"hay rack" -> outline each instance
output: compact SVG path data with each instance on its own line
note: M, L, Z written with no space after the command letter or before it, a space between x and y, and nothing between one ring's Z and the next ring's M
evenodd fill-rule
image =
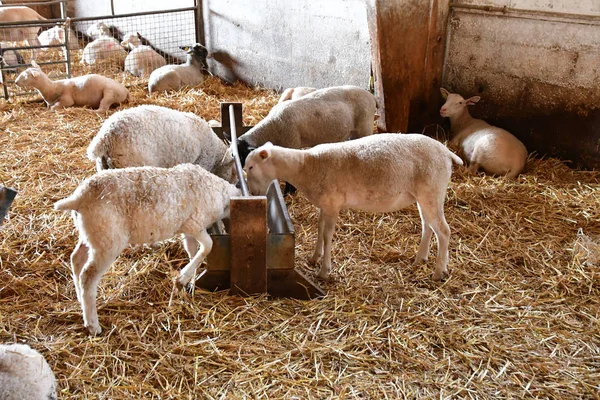
M244 295L267 293L274 297L289 297L303 299L309 299L323 296L324 292L312 281L294 268L295 234L278 182L274 180L269 187L266 196L250 196L243 176L241 163L237 149L237 136L247 132L251 127L242 125L242 103L221 103L221 125L212 128L219 137L231 137L231 147L235 160L235 166L242 190L242 196L232 198L230 202L230 219L227 233L218 223L209 230L213 241L213 247L207 259L207 268L199 275L195 286L211 291L229 288L231 294Z

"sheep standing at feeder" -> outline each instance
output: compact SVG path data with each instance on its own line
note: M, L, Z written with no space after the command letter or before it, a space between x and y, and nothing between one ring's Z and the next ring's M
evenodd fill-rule
M51 110L75 106L88 106L99 109L97 111L104 111L109 109L111 105L123 103L128 99L129 93L127 89L116 81L99 75L93 74L67 79L53 81L42 71L35 61L32 62L33 67L22 72L17 78L15 82L17 86L28 89L34 88L39 92Z
M331 254L332 240L339 211L345 209L356 209L373 212L392 212L417 202L422 222L422 236L415 263L426 262L432 231L439 241L436 264L433 276L435 281L447 277L448 249L450 230L444 216L444 200L451 175L453 162L462 165L461 159L436 140L417 134L380 134L341 143L319 145L307 150L286 149L267 143L249 154L244 169L247 173L249 189L253 195L264 194L272 179L283 179L298 188L310 202L320 209L317 244L311 262L317 264L322 258L322 264L318 275L323 278L327 277L331 269Z
M40 28L39 26L23 26L19 27L8 27L0 28L0 36L3 40L10 41L26 41L29 46L40 46L38 35ZM0 24L5 23L11 23L23 21L45 21L46 19L31 8L24 6L14 6L10 7L0 7ZM36 59L35 58L39 49L31 49L32 55L32 59Z
M153 71L150 76L148 85L149 93L173 90L177 90L185 86L194 86L198 85L204 81L204 76L203 72L207 67L206 60L208 56L208 52L204 46L197 43L193 47L185 46L180 49L187 51L186 62L180 65L166 65Z
M366 136L372 135L376 109L376 101L374 96L366 90L353 86L341 86L317 90L293 101L286 101L273 107L268 116L247 132L238 138L238 147L242 164L251 151L267 142L271 142L278 146L297 149L325 143L341 142L350 139L354 139Z
M165 65L166 61L164 57L159 54L149 46L143 45L140 38L139 33L129 33L124 36L121 45L130 49L131 51L127 56L124 63L125 70L135 76L142 77L147 77L156 69Z
M88 35L96 38L95 40L85 46L81 61L82 64L88 64L93 65L101 60L114 59L121 67L127 55L127 51L121 46L120 41L116 39L112 36L110 28L102 22L99 22L89 27L87 31Z
M229 201L231 197L240 195L240 191L233 185L197 165L183 164L170 169L153 167L136 167L102 171L81 183L72 195L54 204L57 210L72 210L76 226L79 232L79 241L71 256L74 283L78 299L82 306L85 326L92 335L101 333L96 306L96 292L99 279L126 247L131 244L150 244L170 238L180 233L184 234L184 247L191 260L181 271L177 281L178 286L185 286L194 278L197 268L212 249L212 240L206 229L229 215Z
M194 114L153 105L143 105L115 113L105 121L87 149L88 158L95 162L98 170L139 166L151 166L168 168L182 163L194 163L228 181L233 181L233 157L229 148L212 130L208 123Z
M282 103L282 102L291 100L295 100L304 96L317 90L316 88L308 87L296 87L294 88L289 88L284 91L279 99L278 103Z
M475 104L481 99L478 95L465 100L461 95L449 92L441 87L441 92L446 101L440 110L441 117L450 117L451 129L451 135L450 146L457 149L459 154L464 158L468 165L468 171L473 174L477 173L479 169L483 169L486 173L514 178L519 175L524 168L528 155L527 149L521 141L507 131L498 127L490 125L484 120L472 118L467 107Z
M0 399L5 400L53 400L57 399L56 387L56 379L54 374L44 357L38 352L27 345L21 344L16 344L8 345L0 344Z

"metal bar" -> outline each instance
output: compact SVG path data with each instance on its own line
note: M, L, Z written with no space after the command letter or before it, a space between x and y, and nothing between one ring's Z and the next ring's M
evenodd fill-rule
M243 169L241 163L237 146L237 135L235 119L235 115L234 106L230 104L229 109L230 122L231 136L231 142L230 146L234 157L236 172L238 176L243 196L248 198L249 194L248 188L243 174Z
M49 5L61 3L66 3L67 0L52 0L45 2L46 1L34 2L21 3L5 4L0 4L0 8L5 7L23 6L40 5Z
M41 21L42 20L32 21L18 21L4 22L0 23L0 27L4 28L9 27L25 27L34 26L44 27L46 26L51 27L57 24L64 23L65 20L61 18L54 19L48 19Z
M70 21L68 18L64 26L65 38L64 48L66 59L66 71L68 78L71 78L71 67L70 54L69 39L69 35L71 31L70 26Z
M71 22L80 22L93 21L105 19L118 19L122 18L139 16L154 15L165 14L179 12L194 11L196 7L185 7L187 8L182 8L166 10L148 11L144 12L132 13L115 15L111 15L88 17L79 17L71 18Z
M7 50L26 50L36 48L38 49L43 48L61 48L64 46L61 44L56 44L58 45L53 45L25 46L19 46L5 47L2 49Z
M196 10L194 18L195 18L196 42L206 47L206 41L204 31L204 25L203 14L202 1L198 0L194 0L194 6Z
M487 6L468 4L452 4L449 9L453 10L476 13L492 14L501 17L507 17L546 21L553 22L567 22L588 25L600 25L600 16L566 13L562 13L550 11L519 9L503 7Z

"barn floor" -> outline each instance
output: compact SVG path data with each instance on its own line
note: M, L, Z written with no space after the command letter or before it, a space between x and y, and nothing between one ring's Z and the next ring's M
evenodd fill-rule
M466 174L462 168L455 171L448 193L446 212L451 229L450 277L443 285L431 281L436 245L427 265L412 266L421 231L416 206L388 215L346 211L340 217L334 247L334 269L331 280L320 283L328 294L322 300L306 301L262 297L242 298L228 296L227 291L208 293L197 290L192 295L174 290L173 278L188 261L180 243L174 239L154 249L127 249L100 283L98 303L103 335L92 339L83 332L82 317L70 274L69 257L77 239L69 214L53 211L53 203L71 193L82 179L94 173L93 165L85 156L86 147L107 115L74 108L52 113L42 103L0 103L0 183L20 191L0 231L0 342L26 342L44 354L58 377L60 399L175 399L482 398L538 398L567 399L600 397L600 270L599 173L574 171L555 160L531 160L525 174L513 181ZM133 98L126 107L151 103L194 112L206 119L218 119L219 101L243 101L246 125L256 124L278 100L275 92L236 85L227 87L212 77L204 86L169 95L147 95L142 84L129 79ZM315 270L306 263L316 240L316 210L299 194L286 200L297 232L296 265L314 278Z

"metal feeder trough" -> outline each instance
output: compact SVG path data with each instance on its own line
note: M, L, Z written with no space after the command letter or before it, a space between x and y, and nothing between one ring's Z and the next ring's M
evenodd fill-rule
M7 212L17 193L16 191L10 188L7 188L0 185L0 223L1 225Z
M249 196L245 180L242 177L241 182L243 197L231 198L229 228L227 233L218 223L209 230L214 245L207 259L207 267L199 276L195 285L210 291L229 288L231 294L246 295L268 293L275 297L290 297L302 299L309 299L323 296L324 292L313 282L294 268L295 234L278 182L273 180L265 196ZM251 128L242 126L242 103L221 103L221 127L212 127L216 134L221 137L230 136L238 176L243 177L241 164L237 150L237 134L243 134ZM230 121L229 129L223 126L225 121Z

